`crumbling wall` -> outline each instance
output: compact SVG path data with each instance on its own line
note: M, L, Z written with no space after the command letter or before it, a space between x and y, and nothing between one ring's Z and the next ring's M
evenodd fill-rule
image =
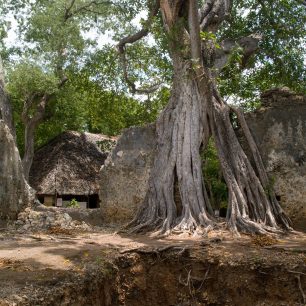
M124 223L132 219L145 196L148 186L148 180L154 157L156 144L155 125L150 125L143 127L134 127L125 130L119 139L116 146L106 160L104 165L100 173L100 195L102 216L105 222L114 223Z
M261 97L262 103L262 107L256 111L247 115L246 119L260 151L269 176L278 198L283 208L292 220L295 229L306 231L306 100L305 96L296 94L292 92L287 88L281 88L279 89L272 89L263 93Z
M23 172L18 150L13 137L8 126L4 122L3 120L0 120L0 219L16 219L19 212L25 207L30 205L34 199L32 191L24 179Z

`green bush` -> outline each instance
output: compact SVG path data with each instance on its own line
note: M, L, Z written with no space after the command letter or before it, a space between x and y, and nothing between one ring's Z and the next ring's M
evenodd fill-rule
M74 197L67 206L67 207L72 208L80 208L80 206L78 202Z

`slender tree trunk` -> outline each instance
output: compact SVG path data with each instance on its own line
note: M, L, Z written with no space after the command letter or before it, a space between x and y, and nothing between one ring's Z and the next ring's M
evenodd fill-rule
M25 136L24 142L25 140L24 147L24 155L22 161L24 172L25 177L28 182L29 180L29 176L31 167L33 162L34 154L34 147L35 131L38 124L33 124L32 122L28 122L25 126Z
M46 94L48 93L41 94L33 93L28 99L24 101L22 116L22 120L25 127L24 151L24 155L22 161L26 180L29 181L29 176L34 156L35 132L40 123L44 120L45 116L46 108L49 102L54 96L56 94ZM58 85L59 90L68 80L68 78L64 75ZM31 109L37 101L38 98L38 103L34 114L31 114Z
M47 104L51 97L50 95L44 94L40 99L38 104L34 115L30 115L30 110L37 97L34 95L24 102L24 107L22 115L22 120L25 127L24 144L24 154L22 160L23 167L26 180L29 181L29 176L34 156L35 132L39 124L43 121Z

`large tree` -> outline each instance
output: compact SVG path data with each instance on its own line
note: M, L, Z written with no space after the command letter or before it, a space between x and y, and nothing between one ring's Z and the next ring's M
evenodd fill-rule
M166 234L172 231L196 231L200 229L207 231L214 228L216 224L203 179L201 165L200 150L207 147L210 138L214 139L223 174L228 190L227 224L229 229L235 232L241 231L253 233L264 233L290 229L290 223L279 204L274 193L269 187L269 180L258 150L246 123L242 111L228 105L219 93L216 81L219 72L226 63L230 53L228 49L237 46L242 50L243 61L247 61L256 50L258 41L262 37L251 35L239 38L233 42L226 40L221 45L223 49L218 52L219 46L216 42L216 34L219 29L230 17L233 4L231 0L209 0L205 1L187 0L158 0L150 3L150 12L147 21L139 32L123 38L119 43L118 48L124 70L124 75L133 92L137 93L138 89L129 77L128 61L126 54L126 45L133 43L147 35L156 16L161 13L163 26L166 32L169 52L173 65L173 81L171 97L167 106L159 117L156 124L157 142L157 152L149 182L149 188L143 204L135 217L129 225L133 231L156 231L160 234ZM253 156L254 164L252 164L241 147L234 130L232 118L234 113L236 123L240 125ZM180 201L175 203L174 189L178 185ZM154 84L152 88L139 89L141 93L156 89Z

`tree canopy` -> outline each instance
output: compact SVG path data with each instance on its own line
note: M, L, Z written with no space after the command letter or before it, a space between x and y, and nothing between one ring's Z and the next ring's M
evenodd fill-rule
M28 111L30 117L34 115L40 102L39 98L45 94L52 95L52 100L47 105L44 118L36 130L35 146L40 146L61 132L68 129L101 133L111 135L118 134L124 128L149 122L154 121L165 100L161 100L166 89L162 89L160 94L153 96L146 96L138 100L128 93L127 85L123 80L116 50L113 45L112 40L99 46L96 38L110 31L114 39L118 34L115 30L119 23L126 23L124 31L136 27L129 23L135 16L137 3L127 5L129 9L124 9L127 4L121 1L112 5L108 2L82 1L59 1L9 1L2 5L2 11L10 16L3 24L2 37L11 32L9 25L13 20L18 23L14 30L22 43L13 48L2 39L3 46L2 51L6 56L7 88L10 94L14 108L18 145L23 156L24 148L24 124L21 117L25 101L31 96L36 96ZM156 53L157 48L153 47L147 52L143 52L145 48L143 44L133 51L134 56L138 53L147 54L147 62L143 71L137 74L144 78L149 70L150 58L160 61ZM60 89L58 85L64 77L68 79Z

